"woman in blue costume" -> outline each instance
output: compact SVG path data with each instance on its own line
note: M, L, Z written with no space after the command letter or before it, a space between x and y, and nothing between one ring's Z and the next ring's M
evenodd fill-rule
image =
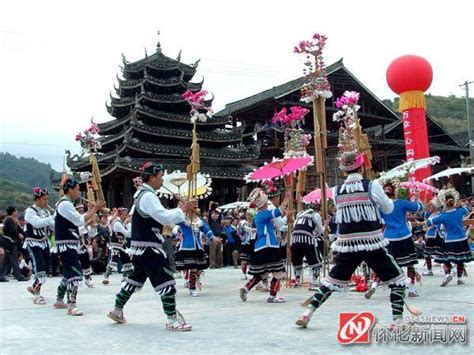
M248 197L252 208L254 204L257 211L254 221L256 228L256 238L253 252L251 256L250 263L249 274L254 277L247 282L246 286L240 289L240 296L242 301L246 302L248 292L270 273L274 273L270 285L270 296L267 300L268 303L279 303L284 302L283 298L277 296L279 280L285 275L285 262L279 250L280 246L274 230L273 220L285 214L288 201L287 195L278 209L268 210L267 202L268 198L264 191L259 188L255 188Z
M430 227L434 225L439 228L443 225L446 230L446 237L441 246L439 256L435 261L444 263L445 277L441 283L441 287L445 287L453 278L451 262L457 264L457 284L460 285L464 284L462 277L464 273L464 263L474 260L469 247L466 233L465 233L463 220L466 214L470 212L468 206L458 206L458 201L459 195L457 191L452 189L445 189L440 191L438 197L446 209L440 215L429 218L424 224Z
M444 231L444 227L439 228L435 225L431 225L433 226L428 227L425 234L425 242L423 250L425 261L427 267L427 271L423 272L423 276L433 276L432 265L432 258L436 258L439 256L440 248L443 242ZM441 213L441 209L442 205L438 198L434 197L428 205L428 211L423 212L422 216L425 221L431 218L438 217Z
M418 263L414 242L412 237L411 228L407 219L407 212L418 212L423 210L423 205L419 202L413 202L401 199L396 199L395 189L393 185L389 183L384 186L384 190L387 196L393 200L394 204L394 210L388 214L382 213L381 215L385 224L384 236L389 242L386 248L391 255L393 256L400 267L407 267L407 275L410 281L408 297L417 297L418 293L415 289L415 283L416 273L414 265Z
M181 231L182 237L179 243L175 261L177 270L185 270L189 272L189 284L190 296L197 297L199 296L199 292L195 286L199 284L199 278L203 270L207 268L206 262L207 256L204 251L201 235L202 233L207 240L221 241L221 239L214 236L208 225L197 215L192 218L192 221L188 215L185 221L178 224Z

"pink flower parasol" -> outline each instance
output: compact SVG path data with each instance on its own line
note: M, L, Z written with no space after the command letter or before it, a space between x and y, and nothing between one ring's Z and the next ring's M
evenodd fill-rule
M303 198L303 202L306 203L319 203L321 200L321 195L322 191L318 188L309 193L305 196ZM332 188L326 188L326 197L329 198L333 198L333 192Z
M412 192L425 191L436 192L439 190L438 189L428 184L417 181L413 178L408 181L399 183L400 187L408 189Z
M265 165L256 169L252 172L246 176L246 179L252 181L263 181L270 180L276 178L281 178L292 173L297 171L306 169L308 166L312 165L314 160L313 156L307 155L295 157L286 157L282 159L273 158L273 161L270 163L265 163Z

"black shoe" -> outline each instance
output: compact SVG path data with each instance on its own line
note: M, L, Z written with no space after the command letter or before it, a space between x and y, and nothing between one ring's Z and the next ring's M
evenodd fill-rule
M10 281L6 278L0 278L0 282L8 282Z
M21 282L25 281L29 281L31 279L28 277L20 277L22 278L18 278L17 281Z

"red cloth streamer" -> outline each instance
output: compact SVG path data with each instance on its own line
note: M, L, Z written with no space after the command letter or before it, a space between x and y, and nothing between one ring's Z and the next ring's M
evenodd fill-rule
M430 157L428 138L426 119L426 113L424 109L420 108L412 108L402 113L403 117L402 120L403 124L406 153L406 157L408 162L419 159ZM432 175L432 171L431 166L429 166L417 170L411 176L415 177L416 180L421 182L426 178ZM428 191L421 194L427 194L426 197L431 196L431 192Z

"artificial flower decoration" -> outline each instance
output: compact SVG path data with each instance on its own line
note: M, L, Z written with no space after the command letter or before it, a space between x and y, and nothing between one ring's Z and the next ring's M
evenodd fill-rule
M360 93L353 91L345 91L343 95L336 100L336 106L339 110L333 115L333 121L340 122L345 120L349 120L351 124L355 122L356 114L360 107L358 104L358 101L360 97Z
M140 176L133 178L132 180L135 188L137 189L143 185L143 181Z
M280 111L274 115L271 122L275 124L279 123L284 126L290 127L296 127L300 125L304 120L305 115L309 113L309 110L300 106L292 106L290 109L292 113L287 113L287 109L285 107Z
M303 73L306 77L307 81L301 89L301 101L308 103L319 97L330 98L332 95L330 85L327 77L326 66L322 54L328 37L315 33L311 41L300 41L297 46L294 47L294 53L301 54L304 59L304 66Z
M100 131L98 125L92 122L91 126L83 131L83 133L79 133L75 135L75 140L79 142L83 150L88 153L95 152L102 147L100 142L96 136Z
M338 148L339 152L339 157L341 157L343 153L353 152L357 152L357 147L353 129L355 125L357 117L357 112L359 109L358 101L360 97L360 93L353 91L345 91L343 95L336 100L336 107L340 109L333 115L333 121L340 123Z
M188 103L191 107L190 116L191 114L191 122L194 123L198 121L206 122L208 117L212 117L213 111L211 107L205 106L204 99L208 93L205 89L194 93L188 89L182 96Z

